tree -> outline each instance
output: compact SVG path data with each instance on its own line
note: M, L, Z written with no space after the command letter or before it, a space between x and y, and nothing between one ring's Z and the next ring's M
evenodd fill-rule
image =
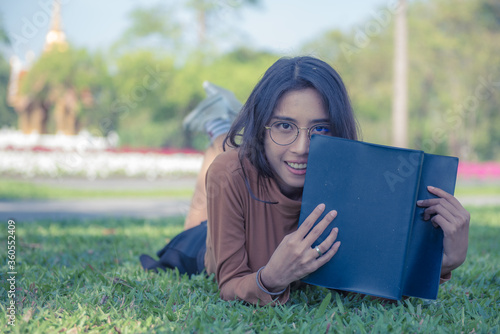
M145 48L174 56L177 62L183 61L193 53L202 53L207 56L215 51L221 36L224 35L223 40L227 40L228 32L233 37L238 28L229 25L227 18L237 15L239 9L247 5L257 5L260 0L224 0L220 1L210 0L186 0L173 4L160 3L151 7L139 7L133 10L129 15L131 22L129 27L113 47L113 52L118 54L141 48ZM186 12L194 16L192 20L185 20Z
M49 128L55 128L59 131L66 134L75 134L86 117L84 110L94 104L94 94L97 94L101 85L101 80L107 76L107 70L101 60L94 58L85 50L68 47L65 51L54 50L43 53L22 79L20 87L20 92L24 99L44 105L48 109L54 109L54 119L48 124Z
M0 128L4 126L12 127L16 125L17 119L16 113L12 107L7 104L7 96L9 81L10 71L10 67L8 62L0 51ZM3 27L3 21L0 17L0 50L7 46L9 42L6 32Z
M213 0L187 0L187 7L191 9L195 12L197 25L198 46L205 47L207 43L207 38L209 27L212 28L217 25L221 25L227 23L221 18L222 14L231 11L233 16L236 11L246 5L256 5L261 1L257 0Z
M440 0L426 1L422 0L409 2L408 19L408 29L411 35L408 45L409 61L408 86L409 138L408 147L425 150L430 153L454 155L466 160L481 160L500 159L500 114L497 107L500 101L500 43L500 5L495 0L478 0L466 1ZM371 28L381 21L379 17L373 17L355 27L350 31L332 31L304 46L303 53L314 53L328 61L339 71L347 85L357 116L362 126L365 141L391 144L388 128L390 121L391 81L393 40L390 34L396 17L387 15L387 24L377 31ZM377 12L387 13L386 8L380 8Z
M408 83L407 79L408 75L408 54L407 50L408 38L406 18L407 12L407 7L406 0L399 0L398 9L396 13L394 32L395 39L394 48L394 67L392 121L393 145L400 147L408 147Z
M168 91L169 87L174 84L173 78L175 74L174 62L172 58L158 54L150 50L140 50L134 52L130 52L123 55L115 61L116 72L113 77L114 86L116 90L114 99L110 103L106 120L109 124L105 126L117 130L121 143L127 146L144 146L161 147L167 133L168 122L175 118L177 114L177 106Z
M158 53L165 54L178 52L180 54L184 53L185 46L184 35L181 23L178 20L177 14L179 10L177 6L161 3L148 8L144 8L140 7L135 9L129 14L130 24L116 43L112 46L112 51L118 55L134 51L138 49L143 49L154 50Z
M494 42L500 38L500 13L497 2L489 0L477 0L457 3L449 0L416 3L413 10L410 26L415 35L410 42L410 53L417 55L411 59L410 65L414 74L411 85L420 89L412 90L413 95L411 108L412 122L416 123L413 131L416 144L425 149L454 155L466 160L500 159L499 143L500 119L497 106L500 99L500 88L495 83L500 75L500 68L494 64L500 64L500 46ZM427 20L417 20L420 15L427 15Z
M278 58L274 55L242 49L224 55L214 60L202 61L198 58L199 54L193 54L180 66L176 66L173 58L159 56L151 51L139 51L125 55L118 59L116 65L117 72L114 78L117 96L111 105L111 117L116 125L122 143L127 146L142 146L195 147L199 149L205 148L207 143L204 135L188 133L183 130L181 124L183 119L206 95L202 87L203 81L208 80L232 90L241 101L245 101L254 85L267 68Z
M193 146L204 148L205 142L197 135L184 132L180 126L183 119L205 96L202 86L203 81L209 80L233 90L244 101L257 80L254 73L262 73L272 63L266 61L265 68L261 68L262 60L272 58L267 54L241 49L225 54L214 52L205 47L200 47L199 43L189 46L189 32L193 25L183 27L178 19L179 9L172 6L161 5L150 8L136 9L130 14L131 24L114 48L113 67L116 73L113 78L117 96L111 104L108 123L116 128L124 145L135 146ZM200 9L202 4L207 20L215 19L224 10L233 10L242 6L240 2L190 1L187 5ZM156 84L146 88L143 83L149 72L157 73ZM245 3L255 3L258 1L254 0ZM272 56L273 60L278 57Z

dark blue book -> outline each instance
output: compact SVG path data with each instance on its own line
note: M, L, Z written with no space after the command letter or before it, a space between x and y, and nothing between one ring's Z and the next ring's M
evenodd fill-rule
M325 214L331 210L337 210L339 214L313 246L319 245L334 227L338 227L341 244L337 254L325 265L303 279L304 282L329 288L360 293L397 300L405 296L410 296L428 299L437 299L443 250L443 231L439 228L435 228L430 221L423 221L423 209L416 206L417 200L436 197L427 191L427 186L432 185L453 194L455 185L459 158L427 154L422 151L392 147L333 137L314 135L311 139L299 226L318 204L325 203L326 207Z

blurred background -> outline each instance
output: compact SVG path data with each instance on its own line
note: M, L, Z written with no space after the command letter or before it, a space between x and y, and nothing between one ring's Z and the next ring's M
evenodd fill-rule
M364 141L424 150L429 153L452 155L460 158L460 178L485 181L500 180L500 3L496 0L429 0L399 1L377 0L349 1L193 0L120 0L23 0L0 3L0 172L3 179L18 176L33 178L40 177L83 176L90 180L118 176L145 177L150 180L175 175L195 175L201 163L201 152L209 143L204 135L184 131L181 125L183 119L205 96L201 82L207 80L232 90L242 102L268 67L282 56L313 55L326 61L339 71L349 91Z

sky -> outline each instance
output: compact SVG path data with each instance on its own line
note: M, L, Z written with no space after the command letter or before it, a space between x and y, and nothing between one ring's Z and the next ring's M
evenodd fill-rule
M375 16L377 12L389 6L396 0L361 0L351 1L329 0L261 0L259 6L246 6L236 14L232 13L231 4L241 0L219 0L220 7L227 9L221 14L221 19L232 20L232 24L236 24L250 46L275 52L284 55L292 53L302 44L331 29L352 29ZM74 46L92 49L105 49L119 38L130 22L127 15L136 7L149 7L167 0L61 0L62 25L67 38ZM0 14L5 29L13 45L6 52L8 56L15 54L22 59L26 56L26 51L31 50L37 55L41 52L50 23L52 0L0 0Z

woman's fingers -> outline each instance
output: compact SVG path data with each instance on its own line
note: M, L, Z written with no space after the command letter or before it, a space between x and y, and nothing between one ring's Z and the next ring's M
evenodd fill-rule
M303 239L311 229L314 225L314 224L321 215L325 209L325 204L322 203L318 205L304 221L299 227L296 234L298 238Z
M431 219L433 225L437 224L444 229L449 228L451 224L462 224L470 219L470 215L467 210L465 210L459 201L452 195L436 187L428 187L429 191L436 195L440 196L440 198L435 198L417 201L417 205L421 207L426 207L424 214L424 220ZM440 220L436 218L440 216Z
M333 220L337 216L337 211L333 210L327 213L321 220L318 224L314 225L319 218L323 213L325 209L325 204L319 204L304 221L299 227L295 234L295 235L300 241L304 240L305 246L310 247L316 239L320 236Z
M304 221L298 229L284 238L273 254L266 267L261 274L271 287L279 287L284 286L307 275L316 270L334 256L340 246L340 242L334 243L338 233L338 228L333 229L319 246L319 252L311 246L325 230L338 213L334 210L329 212L315 225L319 218L324 212L325 208L325 204L319 204ZM280 273L278 276L274 273Z
M328 212L319 223L310 230L309 233L304 239L305 244L309 246L309 247L316 241L329 225L337 215L337 211L333 210L329 212Z
M443 199L435 199L438 200L433 202L436 204L433 204L425 209L423 218L424 220L428 220L434 215L438 214L442 215L445 219L451 222L455 220L456 216L454 214L456 210L447 200Z
M427 207L432 205L436 203L441 198L444 199L448 202L457 210L463 209L463 207L459 201L452 195L445 191L441 189L436 187L428 186L427 188L429 192L439 197L439 198L434 198L423 200L418 201L418 205L423 207Z
M326 239L320 244L317 246L322 254L316 254L315 253L316 257L322 256L329 252L333 246L332 246L337 238L338 234L338 228L333 228ZM339 244L340 246L340 242L338 242ZM316 253L318 253L317 250Z
M444 234L443 245L443 251L442 274L446 274L461 265L465 261L468 245L468 234L470 218L470 214L454 196L436 187L428 187L429 192L440 197L424 200L417 201L417 205L426 208L424 212L424 219L431 219L431 223L439 225L442 229Z
M341 244L341 242L339 241L337 241L328 249L326 253L323 253L323 255L317 258L316 261L317 266L315 270L320 267L322 266L333 258L333 257L337 252Z
M330 261L337 252L341 244L340 240L336 242L335 241L338 235L338 228L333 228L328 237L320 244L314 248L311 249L312 259L310 260L311 266L311 272L316 270L325 264Z

